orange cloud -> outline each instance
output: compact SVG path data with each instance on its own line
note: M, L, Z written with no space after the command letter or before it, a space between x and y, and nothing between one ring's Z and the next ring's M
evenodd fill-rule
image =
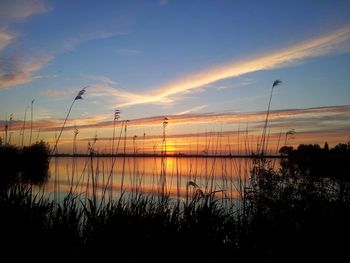
M319 124L323 121L332 121L341 125L348 122L350 118L350 105L345 105L341 106L330 106L309 108L274 110L270 112L269 124L274 127L284 127L298 125L298 121L303 124L299 127L307 127L309 123L317 122ZM192 124L196 125L200 124L217 123L228 124L237 123L250 123L253 127L260 128L266 116L265 112L240 113L232 112L226 112L224 113L212 113L194 114L172 115L166 117L169 119L169 127L179 125ZM68 120L66 126L66 130L73 129L74 125L80 129L101 128L113 128L113 114L101 114L74 120ZM129 128L149 127L154 126L161 126L165 116L155 116L129 120L128 125ZM59 130L63 120L59 119L53 119L49 120L34 121L34 127L44 129L50 131ZM13 121L12 128L15 130L21 128L21 121ZM118 121L115 127L121 127L123 121Z
M174 96L183 94L200 88L211 83L228 78L237 77L245 74L263 70L267 70L289 66L297 62L313 57L322 56L338 52L348 52L350 49L350 26L348 25L340 29L330 33L289 47L265 54L249 59L233 62L218 66L182 77L176 81L170 83L141 94L129 93L119 91L114 94L116 98L123 101L117 106L124 107L140 104L151 104L169 102L173 102Z
M174 152L189 152L191 147L198 143L200 152L210 146L216 145L219 140L223 142L219 150L212 147L211 152L222 151L226 152L237 151L237 147L245 148L249 152L256 147L266 116L266 112L254 112L250 113L221 113L176 115L168 116L169 122L166 133L168 148ZM296 140L290 141L296 144L303 143L323 143L327 141L332 144L349 140L350 105L299 109L288 109L271 111L269 121L269 149L278 149L278 143L284 142L284 134L291 129L296 129ZM76 120L68 120L64 133L60 141L60 150L65 151L71 151L73 135L72 131L75 127L79 129L78 144L79 149L84 151L88 141L93 141L96 133L98 137L97 145L98 149L109 152L113 126L113 114L102 114L87 117ZM147 152L160 151L162 143L162 124L164 116L156 116L152 117L136 119L128 121L127 146L127 151L131 152L142 147ZM37 120L33 122L34 136L40 132L40 137L49 142L54 142L54 134L61 129L63 119L52 119L50 120ZM20 120L13 120L11 124L12 141L17 142L24 122ZM119 136L122 121L118 121L116 126L117 130L116 136ZM0 121L1 129L4 133L5 121ZM245 145L241 145L237 142L238 134L241 138L240 144L244 141ZM134 135L138 136L134 141ZM30 129L27 124L26 129ZM192 152L196 149L192 148Z
M52 55L46 55L39 57L23 62L21 58L15 57L0 58L0 88L7 88L11 86L27 83L44 76L40 75L34 75L33 73L41 69L48 64L48 62L52 59Z

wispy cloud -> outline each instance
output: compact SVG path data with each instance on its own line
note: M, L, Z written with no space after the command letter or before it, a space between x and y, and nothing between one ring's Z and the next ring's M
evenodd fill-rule
M4 30L6 29L0 29L0 50L5 48L8 45L15 39L15 35L9 33Z
M47 12L50 8L46 1L40 0L4 0L0 2L0 50L4 49L16 39L17 34L8 32L8 29L13 23L22 22L31 16ZM4 56L0 57L0 89L16 85L27 83L44 76L35 74L33 73L43 68L52 59L52 55L43 55L33 58L27 58L18 56Z
M262 130L266 113L262 112L240 113L228 113L188 114L167 116L169 120L169 128L167 138L169 145L173 145L185 151L189 151L189 145L193 144L194 140L199 143L200 148L208 147L207 137L213 138L218 136L225 141L230 137L235 136L239 133L252 145L248 147L255 147ZM269 148L275 150L280 139L280 132L284 133L292 128L296 130L295 139L289 142L297 145L301 143L317 143L322 144L326 141L332 145L349 140L350 105L299 109L287 109L272 111L269 126ZM72 132L75 128L79 128L79 140L81 149L85 149L87 141L91 141L98 132L98 142L103 144L110 142L113 126L113 113L85 117L67 121L65 136L61 141L62 145L66 145L67 150L71 150ZM134 135L142 136L146 132L146 147L150 151L154 150L153 146L159 144L162 139L162 123L165 116L150 117L130 120L128 124L128 134L127 138L129 150ZM40 120L36 119L33 124L34 131L40 130L41 138L45 138L49 142L53 142L53 133L60 130L63 120L52 118ZM13 119L10 131L16 136L23 126L23 121L19 119ZM0 132L4 131L6 120L0 120ZM117 122L117 128L121 127L122 122Z
M40 0L2 0L0 4L0 23L6 23L25 19L33 15L39 14L47 12L50 8L46 1Z
M267 70L290 66L309 58L342 52L350 52L350 26L348 25L328 34L282 49L245 60L233 62L218 66L202 71L188 75L168 84L151 90L146 93L135 94L129 93L125 96L119 97L124 101L118 106L123 107L141 104L154 104L173 101L175 96L179 96L184 94L204 87L204 86L217 81L229 78L241 76L245 74L263 70Z
M90 76L89 78L96 81L104 83L111 85L117 85L118 83L108 77L101 75L93 75L95 76Z
M342 106L332 106L311 108L291 109L275 110L270 113L270 126L274 129L289 129L294 128L300 131L321 131L326 129L341 130L348 129L350 117L350 105L344 105ZM266 116L266 112L256 112L246 113L227 112L223 113L203 113L201 114L191 113L180 115L173 115L167 116L172 127L179 125L189 125L189 131L195 125L213 123L218 123L226 125L236 125L244 123L249 124L250 130L260 131ZM78 120L68 120L67 125L67 130L72 129L75 124L80 129L86 129L97 128L104 129L113 127L113 113L110 114L90 115ZM154 116L150 117L130 120L127 127L134 128L158 126L161 127L164 116ZM63 119L51 119L47 120L36 121L35 127L43 130L50 131L59 130ZM18 121L18 127L13 125L13 130L22 128L22 121ZM118 121L117 126L122 125ZM2 130L4 125L0 125Z
M64 98L70 96L72 96L77 93L75 89L49 89L44 91L40 94L49 97L60 98Z
M218 86L216 86L214 87L218 90L222 90L230 88L235 88L239 87L246 86L250 85L254 83L254 80L253 80L249 78L245 78L241 80L240 79L239 83L229 86L222 85Z
M197 106L181 112L174 114L177 115L181 115L188 114L194 112L196 112L205 108L209 105L206 104L205 105Z
M26 19L31 16L47 12L50 8L48 4L44 1L40 0L2 0L0 3L0 50L5 48L7 46L16 38L16 34L10 33L7 28L12 24L16 22L20 22Z
M120 35L124 35L127 33L123 32L117 32L98 30L99 31L94 31L78 34L78 35L64 41L63 45L63 49L66 51L72 51L74 50L80 45L87 42L96 40L105 39L111 38Z
M102 98L110 101L111 108L120 107L124 106L125 101L131 101L144 100L146 97L150 100L152 96L149 96L136 93L127 91L119 87L117 83L113 81L108 78L100 78L100 81L97 83L89 85L89 97L96 98ZM173 102L173 98L166 98L166 97L161 100L159 100L154 104L168 104Z
M26 61L22 58L17 57L13 57L0 58L0 89L5 88L16 85L27 83L39 78L43 77L42 75L34 74L34 72L38 71L47 65L50 60L52 59L52 55L43 55L43 56L32 58Z

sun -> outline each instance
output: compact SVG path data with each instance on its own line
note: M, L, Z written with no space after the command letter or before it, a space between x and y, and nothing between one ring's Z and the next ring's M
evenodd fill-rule
M177 149L176 144L176 142L172 140L167 140L166 143L166 150L167 154L172 154L176 153Z

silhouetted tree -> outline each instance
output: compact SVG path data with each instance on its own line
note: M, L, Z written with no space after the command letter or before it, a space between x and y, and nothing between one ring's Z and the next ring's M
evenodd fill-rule
M45 182L48 178L49 159L50 149L48 144L43 141L40 141L27 147L23 147L21 157L21 173L23 181L35 184L40 184Z
M323 150L326 152L329 152L329 146L327 142L325 142Z

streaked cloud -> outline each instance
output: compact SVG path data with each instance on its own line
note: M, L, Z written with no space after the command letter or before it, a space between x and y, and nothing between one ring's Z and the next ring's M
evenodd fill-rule
M0 29L0 50L5 48L8 45L15 39L15 35L13 35L5 31L5 29Z
M237 135L239 134L241 143L249 152L255 149L264 124L266 112L236 113L224 112L226 113L189 114L168 116L167 144L177 150L187 152L198 143L200 152L208 147L208 143L212 146L211 151L216 151L214 146L218 140L222 140L222 151L237 151ZM271 112L269 122L269 149L276 150L284 140L284 134L291 129L295 129L297 134L289 138L289 143L295 145L302 143L315 143L322 144L326 141L332 145L349 140L350 110L350 104L341 106L334 106L311 108L275 110ZM98 137L97 144L104 148L108 146L111 141L113 125L113 113L90 115L76 119L69 119L66 124L65 131L60 142L63 151L71 151L71 146L74 128L79 128L78 146L80 150L84 151L87 142L93 140L96 133ZM138 136L140 144L145 143L146 152L152 152L160 147L162 140L162 123L165 116L155 116L146 118L135 119L128 121L127 150L133 151L134 135ZM33 125L33 132L50 143L54 142L53 134L58 132L61 128L64 119L49 118L51 119L35 119ZM17 142L23 125L23 120L15 118L11 124L12 141ZM0 132L4 131L6 120L0 120ZM117 121L116 126L119 133L123 121Z
M39 70L46 66L53 57L50 55L44 55L26 60L23 58L14 56L10 57L0 58L0 89L10 87L15 85L24 84L43 77L43 75L35 74L34 73Z
M175 96L179 96L198 89L202 88L206 85L221 80L240 76L257 71L266 70L290 66L309 58L350 51L350 26L348 25L337 30L325 35L272 52L260 55L246 60L236 61L214 67L198 72L194 72L175 81L156 88L144 93L135 94L133 93L121 93L120 100L122 101L119 106L124 107L140 104L154 104L168 102L173 102Z
M293 128L306 130L311 129L317 130L330 127L334 129L344 126L349 125L350 119L350 105L345 105L341 106L333 106L310 108L275 110L270 112L269 125L273 128L283 129L284 128L289 129ZM260 130L264 122L266 116L266 112L239 113L235 112L226 112L224 113L206 113L198 114L192 113L180 115L168 115L169 122L169 126L180 125L195 125L212 123L231 124L242 124L249 123L251 129ZM78 120L68 120L66 127L69 131L75 125L81 129L100 128L113 128L113 113L83 117ZM144 127L161 126L164 118L163 115L129 120L128 127ZM48 130L59 130L62 123L62 119L52 119L48 120L38 120L36 128L40 128ZM23 122L18 120L18 127L14 124L12 129L20 128ZM117 122L117 126L121 126L121 122ZM328 125L331 121L332 125Z
M46 1L38 0L2 0L0 3L0 50L5 48L7 46L16 38L16 34L8 32L8 27L12 24L16 22L20 22L26 19L31 16L47 12L50 8Z
M87 42L96 40L105 39L111 38L120 35L124 35L127 33L123 32L119 32L107 31L100 30L98 31L94 31L83 33L81 33L71 38L64 41L63 45L63 49L66 51L72 51L74 50L80 45Z
M0 24L6 24L15 21L23 20L33 15L39 14L47 12L50 8L46 1L40 0L2 0L0 4Z
M204 105L197 106L181 112L174 114L177 115L182 115L192 113L192 112L196 112L205 108L209 105L206 104Z
M101 75L96 75L94 76L90 76L90 79L100 82L112 85L117 85L118 83L113 80L112 80L108 77Z
M72 96L77 93L75 90L69 89L49 89L44 91L40 94L49 97L60 98L64 98L70 96Z
M0 57L0 89L16 85L27 83L44 76L35 74L33 73L38 71L44 67L52 59L52 55L40 55L37 57L26 57L17 55L15 56L4 56ZM8 32L8 29L14 22L22 22L26 19L34 15L41 14L47 12L50 8L46 1L40 0L4 0L0 2L0 50L5 48L16 38L17 34Z
M241 80L240 79L239 83L229 86L222 85L218 86L216 86L214 87L218 90L222 90L230 88L235 88L239 87L246 86L250 85L254 83L254 80L247 78L245 78Z

